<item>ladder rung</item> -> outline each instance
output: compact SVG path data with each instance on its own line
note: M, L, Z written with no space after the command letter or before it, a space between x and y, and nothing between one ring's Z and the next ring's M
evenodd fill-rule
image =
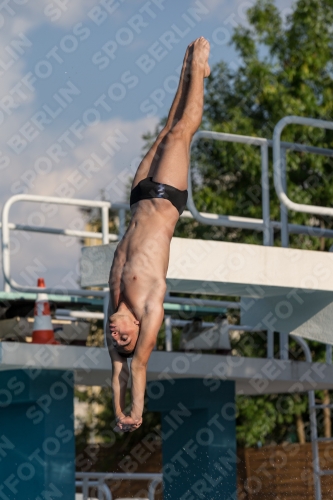
M329 475L333 475L333 470L320 470L319 473L320 475L325 476Z
M320 438L315 439L312 441L323 442L333 441L333 437L322 437Z
M333 404L321 404L317 405L313 405L309 408L314 409L322 409L329 408L333 409Z

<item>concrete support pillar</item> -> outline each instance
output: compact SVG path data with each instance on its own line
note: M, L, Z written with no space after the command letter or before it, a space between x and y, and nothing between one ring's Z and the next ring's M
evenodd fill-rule
M153 411L160 411L162 415L163 469L164 479L163 483L165 500L219 500L236 499L236 471L237 465L235 419L235 383L231 381L192 379L165 380L148 384L149 409Z
M40 500L51 499L74 500L75 492L75 454L73 408L73 373L56 370L19 369L8 371L0 371L0 500Z

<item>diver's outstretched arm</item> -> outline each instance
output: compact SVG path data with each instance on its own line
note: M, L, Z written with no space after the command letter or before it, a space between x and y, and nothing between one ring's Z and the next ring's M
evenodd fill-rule
M156 344L156 339L164 317L163 300L162 303L155 303L150 305L147 312L140 323L140 334L133 359L131 364L132 402L131 412L129 416L122 418L118 425L122 431L133 431L141 425L144 406L144 400L146 384L146 374L148 361L152 351Z
M114 429L116 432L121 430L119 423L125 416L125 399L129 376L129 371L126 359L117 359L121 357L113 348L111 352L112 371L111 386L112 398L117 425Z

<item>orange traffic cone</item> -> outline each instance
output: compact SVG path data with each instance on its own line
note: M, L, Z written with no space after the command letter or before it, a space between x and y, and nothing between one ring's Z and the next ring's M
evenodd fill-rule
M41 344L58 344L54 337L54 333L52 325L50 311L50 307L47 294L42 292L38 293L34 308L34 320L32 338L32 343ZM45 288L45 283L43 278L39 278L37 284L38 288Z

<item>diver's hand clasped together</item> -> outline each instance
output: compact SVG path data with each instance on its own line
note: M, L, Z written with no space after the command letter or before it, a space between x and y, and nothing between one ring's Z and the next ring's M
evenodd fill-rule
M201 37L189 45L185 55L178 88L165 125L151 148L140 163L133 182L130 201L131 209L131 220L127 230L116 250L110 273L110 304L106 335L112 363L112 394L117 423L115 430L121 432L135 430L142 424L147 364L164 317L163 303L166 290L166 277L169 259L170 244L174 229L180 215L186 206L190 143L193 136L200 125L202 117L204 87L202 79L210 74L208 60L210 47L208 41ZM130 414L125 415L125 395L130 374L127 361L129 356L133 357L131 364L132 400Z

